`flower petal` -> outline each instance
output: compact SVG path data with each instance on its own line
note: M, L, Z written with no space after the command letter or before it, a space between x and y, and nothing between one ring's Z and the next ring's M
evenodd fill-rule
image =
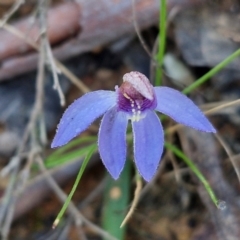
M99 138L98 142L100 155L103 162L106 168L114 179L118 178L124 166L126 158L126 132L128 121L126 114L120 111L117 111L117 107L115 107L108 111L107 111L102 120L99 131Z
M155 173L159 164L163 150L164 139L164 135L162 126L158 117L155 112L147 111L145 117L139 121L132 121L133 132L134 136L134 156L136 165L138 170L140 174L146 181L150 181Z
M167 87L154 87L156 95L157 101L157 105L156 110L169 116L177 122L196 129L197 130L208 132L216 132L215 128L212 125L197 106L187 97L178 91Z
M72 103L67 109L63 115L58 126L58 129L56 134L51 145L51 148L61 146L69 142L73 138L75 137L87 128L95 119L99 117L103 114L109 109L116 105L116 93L112 91L108 91L100 90L101 91L96 91L88 93L84 95Z

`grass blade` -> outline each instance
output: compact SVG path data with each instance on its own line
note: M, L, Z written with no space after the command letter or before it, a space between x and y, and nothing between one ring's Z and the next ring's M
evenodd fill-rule
M67 198L63 206L58 215L53 224L53 228L55 228L57 226L66 210L72 198L73 194L74 194L82 176L91 157L95 151L96 151L97 147L96 145L93 145L86 156L83 162L81 167L74 184L72 189Z
M193 161L186 156L182 151L175 146L169 143L166 143L165 141L165 146L170 150L178 157L183 160L194 173L202 183L204 186L210 197L216 206L219 207L219 202L213 190L207 180L203 175L201 172L193 162Z

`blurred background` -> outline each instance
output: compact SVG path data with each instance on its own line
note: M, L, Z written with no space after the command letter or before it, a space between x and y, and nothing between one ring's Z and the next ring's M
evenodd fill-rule
M159 31L165 31L159 28L159 8L161 0L51 0L0 0L0 231L1 239L26 240L86 240L111 239L144 240L240 240L240 200L239 196L240 172L240 110L238 100L240 96L240 59L237 58L188 95L206 114L217 130L217 135L201 133L186 127L178 126L168 118L164 119L163 124L166 131L165 139L176 146L196 164L209 183L219 200L219 207L215 206L203 185L182 160L166 148L158 172L153 181L148 184L144 182L139 197L139 202L125 228L119 229L120 224L130 208L136 186L132 164L131 144L129 148L128 165L118 182L111 179L102 164L97 151L93 154L74 196L68 210L54 231L52 225L75 181L77 174L90 147L95 144L99 126L99 119L67 147L61 150L51 149L50 144L61 116L68 105L88 91L103 90L114 90L115 86L121 84L123 74L130 71L138 71L146 75L153 85L157 66L155 58L159 45ZM162 85L170 86L181 91L240 48L240 3L236 0L167 0L166 47L162 69L163 73Z

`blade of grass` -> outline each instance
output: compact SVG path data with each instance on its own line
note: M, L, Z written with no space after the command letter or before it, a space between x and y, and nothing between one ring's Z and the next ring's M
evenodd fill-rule
M158 52L156 58L160 66L161 67L157 67L156 72L156 77L155 84L156 86L160 86L162 81L162 75L163 71L162 71L164 55L165 51L166 41L166 31L167 13L167 0L160 0L161 2L159 11L160 15L159 20L159 33L158 40L159 38L158 47Z
M219 206L219 201L216 196L213 190L207 180L203 175L201 172L193 162L193 161L186 156L182 151L175 146L169 143L165 142L165 146L170 150L178 157L183 160L194 173L202 183L204 186L209 195L213 202L218 208Z
M82 176L91 157L96 150L97 148L96 144L92 146L85 158L83 162L81 167L74 184L72 189L67 198L63 206L53 224L53 228L55 228L57 226L66 210L72 198L73 194L74 194Z
M208 72L201 77L193 83L187 87L182 91L185 94L187 94L191 92L205 82L213 76L227 65L237 57L240 55L240 49L239 49L225 59L213 68Z
M120 178L116 181L114 180L107 174L107 182L104 193L103 213L102 222L103 228L108 232L119 240L123 240L125 235L126 227L120 228L120 226L125 216L129 201L130 181L131 161L127 160L126 164Z

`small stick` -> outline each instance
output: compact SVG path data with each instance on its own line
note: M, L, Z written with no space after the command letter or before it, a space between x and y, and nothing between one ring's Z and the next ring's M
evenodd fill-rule
M25 3L25 0L20 0L16 1L10 9L4 16L2 19L1 23L0 24L0 28L4 26L12 16L20 7L21 5Z
M136 207L139 201L140 196L142 187L142 181L141 177L137 171L136 169L136 187L134 195L134 198L130 208L126 216L120 226L120 228L124 227L124 226L129 220L133 214Z

